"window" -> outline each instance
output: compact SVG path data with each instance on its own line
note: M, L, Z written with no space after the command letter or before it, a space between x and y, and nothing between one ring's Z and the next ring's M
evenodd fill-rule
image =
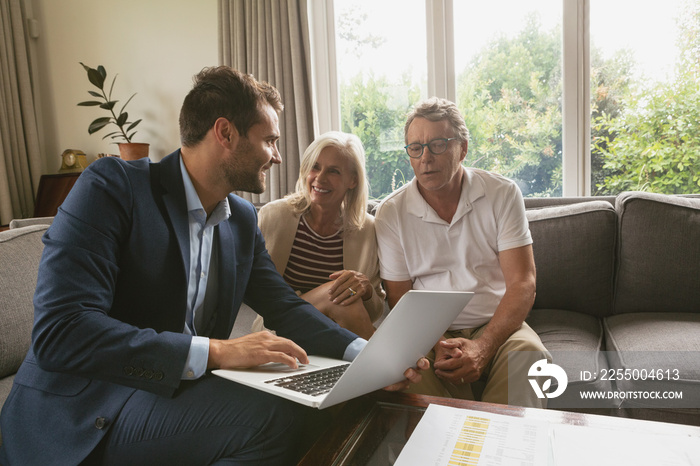
M400 9L395 2L368 0L337 0L334 5L336 16L336 47L340 101L341 131L356 133L362 141L366 152L366 163L371 197L380 198L414 177L405 149L403 127L408 109L418 101L426 97L427 64L425 9L424 0L402 0Z
M628 190L642 190L669 194L700 193L700 76L699 72L700 46L700 1L664 0L662 8L651 2L637 2L632 9L625 0L591 0L591 142L592 194L614 194ZM614 19L625 17L624 35L619 32L619 23Z
M312 8L328 7L335 22L328 38L328 55L315 58L337 70L338 97L328 99L339 118L332 128L358 134L365 145L372 197L380 198L414 176L403 148L403 124L407 112L415 102L435 94L455 101L463 113L472 137L466 164L504 174L517 182L525 196L607 195L635 189L669 193L700 193L700 0L667 0L662 7L650 2L631 4L624 0L494 0L489 1L413 0L398 2L387 0L328 0L312 3Z
M525 196L562 196L562 124L561 105L562 95L561 32L562 0L540 0L532 2L507 0L492 0L487 2L454 2L454 33L455 41L456 100L470 131L470 147L465 165L500 173L516 181ZM480 21L480 18L498 18L498 21Z

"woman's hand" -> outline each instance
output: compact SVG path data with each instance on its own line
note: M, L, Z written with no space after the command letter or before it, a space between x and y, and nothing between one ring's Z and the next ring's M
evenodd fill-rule
M329 298L334 304L346 305L350 304L360 299L367 300L372 297L373 291L370 281L365 275L359 272L351 270L342 270L332 274L328 277L334 281L329 290Z

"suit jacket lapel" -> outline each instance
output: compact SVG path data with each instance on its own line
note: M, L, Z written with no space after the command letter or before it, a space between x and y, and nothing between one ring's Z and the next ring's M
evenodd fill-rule
M163 191L162 200L173 227L183 259L185 276L187 276L190 264L189 223L186 199L180 166L180 150L164 158L159 164L155 164ZM233 309L236 304L234 299L236 290L236 258L235 247L228 247L235 244L235 236L228 221L223 221L218 225L219 257L218 298L217 315L211 317L215 323L210 336L217 338L228 338L237 309Z
M187 277L190 265L189 224L186 199L180 166L180 152L179 150L165 158L158 164L160 175L160 183L164 189L163 201L172 224L179 246L185 268L184 272Z

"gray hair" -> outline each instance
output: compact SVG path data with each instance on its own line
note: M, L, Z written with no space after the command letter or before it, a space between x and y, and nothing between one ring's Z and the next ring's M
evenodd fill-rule
M410 126L415 118L424 118L433 122L447 120L454 131L454 136L464 141L469 141L469 132L467 128L463 117L456 104L446 99L436 97L432 97L416 104L409 114L404 129L405 141L408 145L407 134Z

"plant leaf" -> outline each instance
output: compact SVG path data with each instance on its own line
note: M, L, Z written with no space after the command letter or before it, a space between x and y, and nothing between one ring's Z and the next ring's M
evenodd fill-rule
M103 136L103 140L109 137L115 138L116 136L114 135L121 135L121 133L117 131L109 133L107 135Z
M100 105L100 108L107 109L105 110L110 110L115 106L118 101L108 101L110 102L106 102Z
M128 117L128 113L124 112L125 113L121 113L117 119L116 124L121 127L122 126L127 122Z
M130 131L138 125L142 120L143 119L139 119L132 123L130 125L127 129L127 131Z
M89 94L95 97L99 98L103 98L102 94L99 93L94 91L88 91Z
M136 130L135 132L132 133L128 135L128 140L130 143L133 138L135 134L137 134Z
M97 69L98 73L102 76L102 80L106 79L106 71L103 65L98 65Z
M115 82L116 82L116 77L117 79L118 73L113 79L110 88L109 93L108 95L110 99L111 97L111 96Z
M79 106L98 106L102 105L102 102L94 101L86 101L76 104Z
M136 94L135 92L126 102L122 107L120 113L123 113L125 108L128 104L133 98Z
M107 117L103 117L95 120L91 123L88 129L89 134L92 134L98 131L103 128L108 124L110 123L111 119L112 118Z
M110 117L101 117L96 119L90 124L103 123L108 123L113 119Z
M104 78L97 70L90 68L88 71L88 78L91 83L97 87L97 88L102 89L104 85Z

